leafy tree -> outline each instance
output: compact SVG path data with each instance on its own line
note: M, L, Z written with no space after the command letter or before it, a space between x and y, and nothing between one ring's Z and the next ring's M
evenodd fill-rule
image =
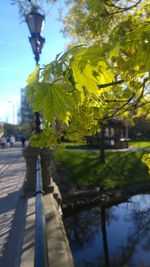
M142 15L149 15L149 4L144 0L130 0L132 1L124 0L126 1L118 0L79 0L81 1L67 0L66 3L68 7L68 12L65 16L63 20L64 24L64 33L74 38L72 39L79 43L87 41L92 43L98 42L100 45L101 40L105 39L107 35L111 32L113 28L129 16L135 15L137 11ZM124 25L126 29L127 25Z
M102 130L107 121L115 116L127 116L129 112L138 109L140 113L144 110L149 111L150 99L149 71L150 67L149 55L150 49L150 21L149 17L150 5L144 1L130 1L130 7L127 1L105 1L91 0L74 1L68 0L69 12L65 20L65 31L73 36L74 40L85 45L77 45L64 53L57 55L55 60L45 66L42 70L38 69L32 74L28 80L27 94L33 106L34 111L42 111L45 124L43 131L47 137L46 133L49 126L54 124L56 120L62 121L65 126L65 130L70 137L75 138L93 134L101 127ZM101 160L104 161L104 150L103 153ZM34 136L35 141L40 137ZM57 135L61 135L61 130ZM149 116L147 111L146 116Z
M139 73L136 78L130 70L126 69L126 76L117 75L119 69L117 65L114 69L109 61L111 57L105 58L103 49L99 46L85 47L80 47L80 46L69 50L65 53L56 57L55 61L49 64L43 69L42 69L40 81L36 80L39 74L35 73L29 78L28 95L35 111L43 110L43 115L46 121L48 121L50 125L57 119L63 121L68 126L68 134L74 139L77 135L81 137L86 135L90 135L97 131L99 125L97 121L102 125L109 119L118 115L120 116L136 108L141 104L141 99L145 105L149 103L147 99L147 85L149 81L149 78L144 76L139 80ZM106 44L107 54L112 52L111 47L109 49L109 44Z
M103 121L110 116L118 115L118 108L122 114L127 115L131 109L127 103L127 102L132 103L135 95L134 108L139 110L135 114L139 116L144 113L147 118L149 115L149 87L146 88L146 77L149 76L149 61L146 59L148 55L146 50L149 46L149 41L146 36L149 35L149 19L148 19L150 7L149 3L146 1L99 1L87 1L89 0L76 1L68 0L69 11L67 16L64 19L64 32L72 36L75 43L83 43L87 42L91 44L91 48L94 49L92 44L96 44L103 48L104 55L101 56L105 58L105 62L111 62L113 69L115 66L116 72L116 77L121 75L121 80L119 81L123 84L122 89L126 88L126 100L121 97L120 90L119 91L116 85L116 97L118 95L122 104L118 106L118 100L112 99L111 100L109 92L106 97L106 92L105 95L105 100L110 102L115 101L117 108L114 106L112 114L108 116L104 116ZM109 41L109 52L108 54L107 47ZM143 82L143 84L138 84L139 80ZM107 106L110 111L110 107L108 104ZM143 46L144 50L140 50ZM114 86L118 83L114 82ZM148 64L146 68L145 63ZM141 22L141 28L139 26ZM141 92L139 89L140 86Z

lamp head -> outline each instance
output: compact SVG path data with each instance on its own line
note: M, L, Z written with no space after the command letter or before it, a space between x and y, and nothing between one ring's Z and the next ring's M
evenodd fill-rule
M26 15L26 20L29 30L31 34L31 36L34 35L38 34L40 35L42 30L43 30L45 18L45 16L39 13L38 8L37 6L33 6L30 13Z

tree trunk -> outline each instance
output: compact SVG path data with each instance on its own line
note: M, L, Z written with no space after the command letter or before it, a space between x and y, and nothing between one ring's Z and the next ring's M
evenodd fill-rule
M101 131L100 146L100 163L105 163L105 126L102 122L101 125Z

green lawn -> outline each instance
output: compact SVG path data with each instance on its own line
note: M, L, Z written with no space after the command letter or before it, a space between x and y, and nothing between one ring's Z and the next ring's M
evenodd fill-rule
M150 147L150 141L130 141L129 144L129 146L140 147L141 148Z
M85 143L80 144L75 142L64 142L62 143L66 148L75 149L79 149L77 148L81 149L79 148L84 149L88 149L91 147L89 146ZM150 149L150 141L129 141L128 143L130 148L130 146L133 147L137 147L142 148L149 147ZM99 147L96 148L99 149Z
M63 167L67 174L70 178L72 182L76 183L98 185L105 189L112 188L117 188L135 184L140 183L150 182L150 173L149 175L150 167L150 159L149 161L150 153L142 151L130 152L107 152L106 157L106 164L99 164L99 152L97 151L93 152L73 150L69 151L69 150L57 153L56 158L60 163ZM145 154L146 160L142 160ZM147 155L149 156L147 161Z

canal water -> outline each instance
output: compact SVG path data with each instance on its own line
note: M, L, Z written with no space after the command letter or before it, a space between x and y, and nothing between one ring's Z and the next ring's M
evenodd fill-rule
M142 195L137 195L132 197L126 202L109 208L93 207L64 218L64 221L67 233L75 263L75 267L146 267L150 267L150 194L146 194Z

